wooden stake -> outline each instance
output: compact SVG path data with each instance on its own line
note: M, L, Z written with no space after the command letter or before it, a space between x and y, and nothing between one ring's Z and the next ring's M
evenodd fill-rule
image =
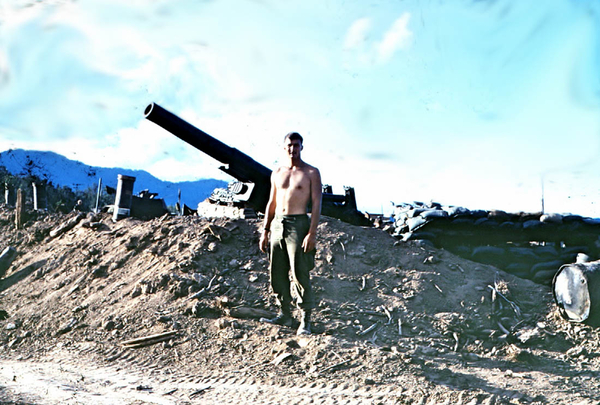
M17 191L16 209L15 220L15 224L17 229L22 229L23 225L24 209L23 194L21 189L19 188Z

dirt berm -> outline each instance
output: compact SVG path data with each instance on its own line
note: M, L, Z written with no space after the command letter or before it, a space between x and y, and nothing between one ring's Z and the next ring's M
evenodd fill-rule
M316 267L311 274L318 305L314 312L314 335L298 339L294 329L260 323L256 318L277 311L268 288L267 257L258 250L259 220L209 220L196 217L164 217L149 221L125 219L113 224L109 216L88 216L37 214L20 230L15 230L12 209L0 207L0 251L11 245L19 253L0 283L0 346L0 397L5 403L66 404L204 404L235 403L460 404L588 404L600 402L598 345L599 331L588 326L568 323L558 317L549 287L513 277L491 266L478 264L415 242L401 243L380 229L355 227L324 216L319 226ZM72 229L60 227L70 221L78 222Z

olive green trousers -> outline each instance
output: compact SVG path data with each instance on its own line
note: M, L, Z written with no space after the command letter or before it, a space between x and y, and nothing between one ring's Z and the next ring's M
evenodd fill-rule
M315 250L305 253L302 248L302 243L310 228L310 220L308 215L277 215L271 223L270 270L271 287L283 309L287 310L294 299L300 309L310 309L314 307L314 299L310 279L310 270L314 269Z

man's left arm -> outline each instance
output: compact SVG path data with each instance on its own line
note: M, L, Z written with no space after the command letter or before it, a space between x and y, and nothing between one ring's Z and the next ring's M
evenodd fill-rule
M311 211L311 221L308 233L303 241L302 246L304 252L308 252L314 250L316 246L317 227L320 219L322 194L322 187L321 178L319 170L316 168L310 172L311 188L311 202L312 206Z

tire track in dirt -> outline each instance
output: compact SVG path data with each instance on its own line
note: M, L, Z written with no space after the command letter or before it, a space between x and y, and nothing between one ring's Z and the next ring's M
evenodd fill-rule
M43 374L39 376L35 369L41 364L48 368L54 368L54 375L69 374L66 382L60 384L77 399L76 403L80 404L97 395L106 395L121 404L211 404L233 403L256 404L306 404L310 403L335 404L467 404L471 405L514 404L519 403L514 391L500 391L484 393L478 390L453 390L451 386L431 389L424 378L422 386L417 379L405 380L398 385L384 384L373 385L319 380L308 381L304 375L298 376L298 384L288 382L274 383L270 374L263 377L242 375L238 372L215 371L203 370L197 373L178 368L177 362L172 364L156 357L153 362L146 356L137 357L136 349L89 342L82 342L74 345L56 347L36 356L29 356L22 363L21 372L29 375L32 380L48 380ZM39 404L69 404L63 395L59 401L54 402L50 399L39 400ZM69 382L78 381L75 387L69 387ZM18 384L13 387L15 392L20 393ZM93 382L103 375L103 382ZM36 395L36 392L22 392L28 395ZM3 381L0 386L11 386ZM47 392L40 398L47 398ZM132 397L127 392L136 393Z
M326 384L302 384L297 387L266 384L250 379L231 377L213 377L181 376L168 380L154 378L142 372L130 371L112 367L94 367L53 362L49 359L45 362L33 362L13 361L3 362L0 371L0 384L18 396L26 396L33 399L34 403L44 405L85 403L106 404L181 404L185 403L213 405L227 403L262 404L306 404L310 403L343 404L402 403L402 396L406 399L413 395L390 391L374 392L356 387L338 387Z
M27 361L11 361L2 363L1 384L16 393L42 398L38 403L43 405L88 403L109 404L200 404L212 405L227 403L262 404L277 404L286 403L292 405L316 403L325 404L407 404L452 403L473 405L507 403L494 395L486 396L463 392L459 394L450 391L433 396L426 393L412 382L407 382L404 387L360 385L349 383L324 382L320 381L274 384L253 376L241 376L237 374L193 374L174 370L172 366L165 367L158 362L138 361L133 350L115 347L107 348L101 345L86 344L81 347L56 348L41 358ZM34 381L25 388L21 381ZM50 392L47 387L44 393L44 386L51 384L54 388ZM10 381L11 374L18 377L17 381Z

